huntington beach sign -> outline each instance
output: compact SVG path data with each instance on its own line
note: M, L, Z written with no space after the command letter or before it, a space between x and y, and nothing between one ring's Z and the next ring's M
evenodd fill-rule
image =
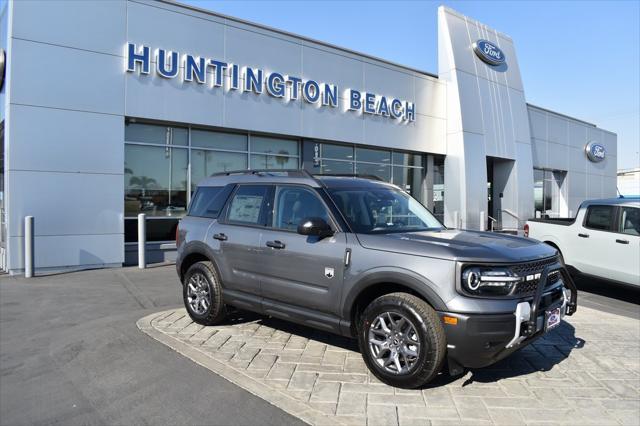
M150 46L127 43L125 54L126 72L148 75L153 72L166 79L179 79L185 84L194 84L207 85L213 90L221 90L253 93L257 96L266 94L272 97L281 99L285 102L300 101L321 107L336 108L340 106L340 92L347 100L345 111L357 112L384 117L401 122L414 122L416 117L415 103L370 92L347 88L341 92L336 84L307 79L274 71L267 71L263 68L244 66L163 49L155 49L152 62Z

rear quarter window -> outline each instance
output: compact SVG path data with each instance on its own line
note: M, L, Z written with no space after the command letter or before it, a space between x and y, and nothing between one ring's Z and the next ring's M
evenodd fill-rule
M188 216L206 217L216 219L219 215L233 189L233 185L229 185L222 187L199 187L195 193L189 209Z

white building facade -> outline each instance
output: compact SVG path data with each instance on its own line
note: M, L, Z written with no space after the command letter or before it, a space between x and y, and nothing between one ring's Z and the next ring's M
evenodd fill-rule
M438 11L438 74L432 74L289 33L163 0L125 0L108 2L2 2L0 42L6 58L0 100L2 155L2 268L11 273L23 272L24 216L35 216L35 259L37 271L121 265L134 259L137 213L147 214L147 240L153 259L171 258L173 233L199 180L213 173L241 169L305 169L314 174L370 174L401 186L429 207L448 226L482 230L494 226L518 230L533 215L570 216L584 199L616 196L616 135L583 121L527 104L513 41L509 37L443 6Z

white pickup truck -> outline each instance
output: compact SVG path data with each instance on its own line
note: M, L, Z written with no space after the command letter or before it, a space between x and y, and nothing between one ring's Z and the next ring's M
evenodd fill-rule
M640 198L616 198L618 199L590 200L582 203L575 218L545 219L529 219L524 228L525 235L549 244L558 250L569 270L578 275L584 275L631 285L640 286Z

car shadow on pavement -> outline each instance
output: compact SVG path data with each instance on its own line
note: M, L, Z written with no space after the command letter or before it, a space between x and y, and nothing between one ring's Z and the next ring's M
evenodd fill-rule
M573 350L583 348L586 342L575 335L575 329L570 323L563 321L559 327L493 365L480 369L466 369L463 375L470 372L471 376L465 380L462 386L468 386L475 382L482 383L489 383L530 374L549 371L566 359ZM353 352L360 353L356 339L352 339L290 322L250 312L234 309L222 325L237 325L252 322L287 333L344 349ZM442 372L423 389L440 387L458 380L461 376L449 376L445 363Z
M594 294L619 301L640 305L640 288L635 286L601 280L591 277L587 278L585 277L577 276L575 279L575 283L579 291Z
M583 348L587 342L583 339L575 336L575 327L564 320L558 328L539 338L532 343L515 352L504 359L488 367L480 369L470 369L471 375L463 384L464 387L474 382L487 383L496 382L500 380L529 375L538 372L548 372L568 358L573 350Z
M326 332L292 322L262 315L251 312L233 309L221 325L233 325L257 321L261 325L281 331L326 344L339 347L343 349L355 352L359 352L356 339L352 339L328 332Z

